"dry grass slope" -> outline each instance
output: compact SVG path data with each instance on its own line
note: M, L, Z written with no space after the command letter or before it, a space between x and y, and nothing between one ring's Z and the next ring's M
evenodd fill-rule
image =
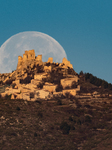
M8 149L15 150L25 149L34 150L34 149L39 150L69 150L67 149L76 150L87 150L94 149L92 150L99 149L106 149L110 150L112 145L111 143L112 139L112 99L108 99L104 98L100 99L78 99L71 97L73 98L57 98L47 101L40 100L32 102L21 100L0 99L0 149L4 150Z

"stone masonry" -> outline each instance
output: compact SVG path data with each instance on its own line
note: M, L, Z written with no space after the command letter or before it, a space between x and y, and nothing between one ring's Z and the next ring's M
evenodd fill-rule
M13 72L4 77L4 75L0 74L1 79L4 85L5 84L9 84L11 85L7 88L6 88L5 92L1 93L1 96L4 97L7 95L12 95L11 98L14 99L23 99L31 101L34 101L38 99L39 98L43 99L47 99L53 96L54 95L62 95L60 94L66 95L66 93L70 93L71 95L75 96L80 89L80 87L78 84L78 80L79 80L78 76L74 73L75 74L67 74L67 69L71 68L73 71L73 67L71 63L65 58L63 58L62 63L54 63L52 57L48 58L48 61L46 62L42 62L42 55L37 55L39 56L35 57L35 51L33 50L25 51L22 58L22 56L18 56L18 60L17 69ZM56 90L58 86L59 83L60 83L63 89L62 90L57 92ZM76 82L78 86L76 87L78 88L71 88L73 82ZM55 78L58 82L53 82L53 76L54 78L55 74L57 74L57 79ZM58 75L60 76L62 73L63 77L58 79ZM66 88L69 86L69 89ZM66 76L63 75L65 74ZM53 75L54 72L54 76Z

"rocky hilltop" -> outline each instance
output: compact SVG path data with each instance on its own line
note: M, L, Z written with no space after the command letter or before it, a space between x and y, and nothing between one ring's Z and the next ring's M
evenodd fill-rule
M7 95L11 95L11 99L22 99L32 101L38 100L36 99L40 98L45 99L49 99L53 97L54 96L64 96L68 94L75 96L77 93L77 91L80 91L80 87L78 82L79 80L78 75L73 69L73 67L71 63L65 58L63 58L62 63L53 62L53 58L52 57L48 58L48 62L43 62L42 59L42 55L35 56L35 52L34 50L30 50L24 52L23 57L18 55L18 60L17 69L11 73L7 74L0 74L0 81L2 84L6 84L11 85L5 89L5 92L1 93L1 96L4 97Z

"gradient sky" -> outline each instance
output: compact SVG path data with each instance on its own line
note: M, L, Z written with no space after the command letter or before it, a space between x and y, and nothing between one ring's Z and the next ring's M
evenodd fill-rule
M73 64L74 69L78 74L82 70L83 72L87 72L91 73L99 78L103 79L112 84L112 66L111 68L112 62L112 0L4 0L0 0L0 46L9 38L13 35L20 32L29 31L36 31L44 33L49 35L55 39L59 42L66 52L69 61Z

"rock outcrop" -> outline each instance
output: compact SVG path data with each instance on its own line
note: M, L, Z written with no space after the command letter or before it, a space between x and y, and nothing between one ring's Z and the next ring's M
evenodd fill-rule
M79 87L78 82L79 79L77 74L73 69L73 67L71 63L65 58L63 58L62 63L54 63L52 57L48 58L48 62L43 62L42 59L42 55L35 56L35 52L34 50L30 50L24 52L23 57L18 55L18 61L17 68L13 73L5 74L0 74L0 78L3 84L10 84L10 86L6 88L4 93L1 93L1 96L4 97L7 95L11 95L11 99L23 99L31 101L34 101L38 99L38 98L47 99L57 95L66 95L66 93L68 93L74 96L75 96L80 89L80 85Z

